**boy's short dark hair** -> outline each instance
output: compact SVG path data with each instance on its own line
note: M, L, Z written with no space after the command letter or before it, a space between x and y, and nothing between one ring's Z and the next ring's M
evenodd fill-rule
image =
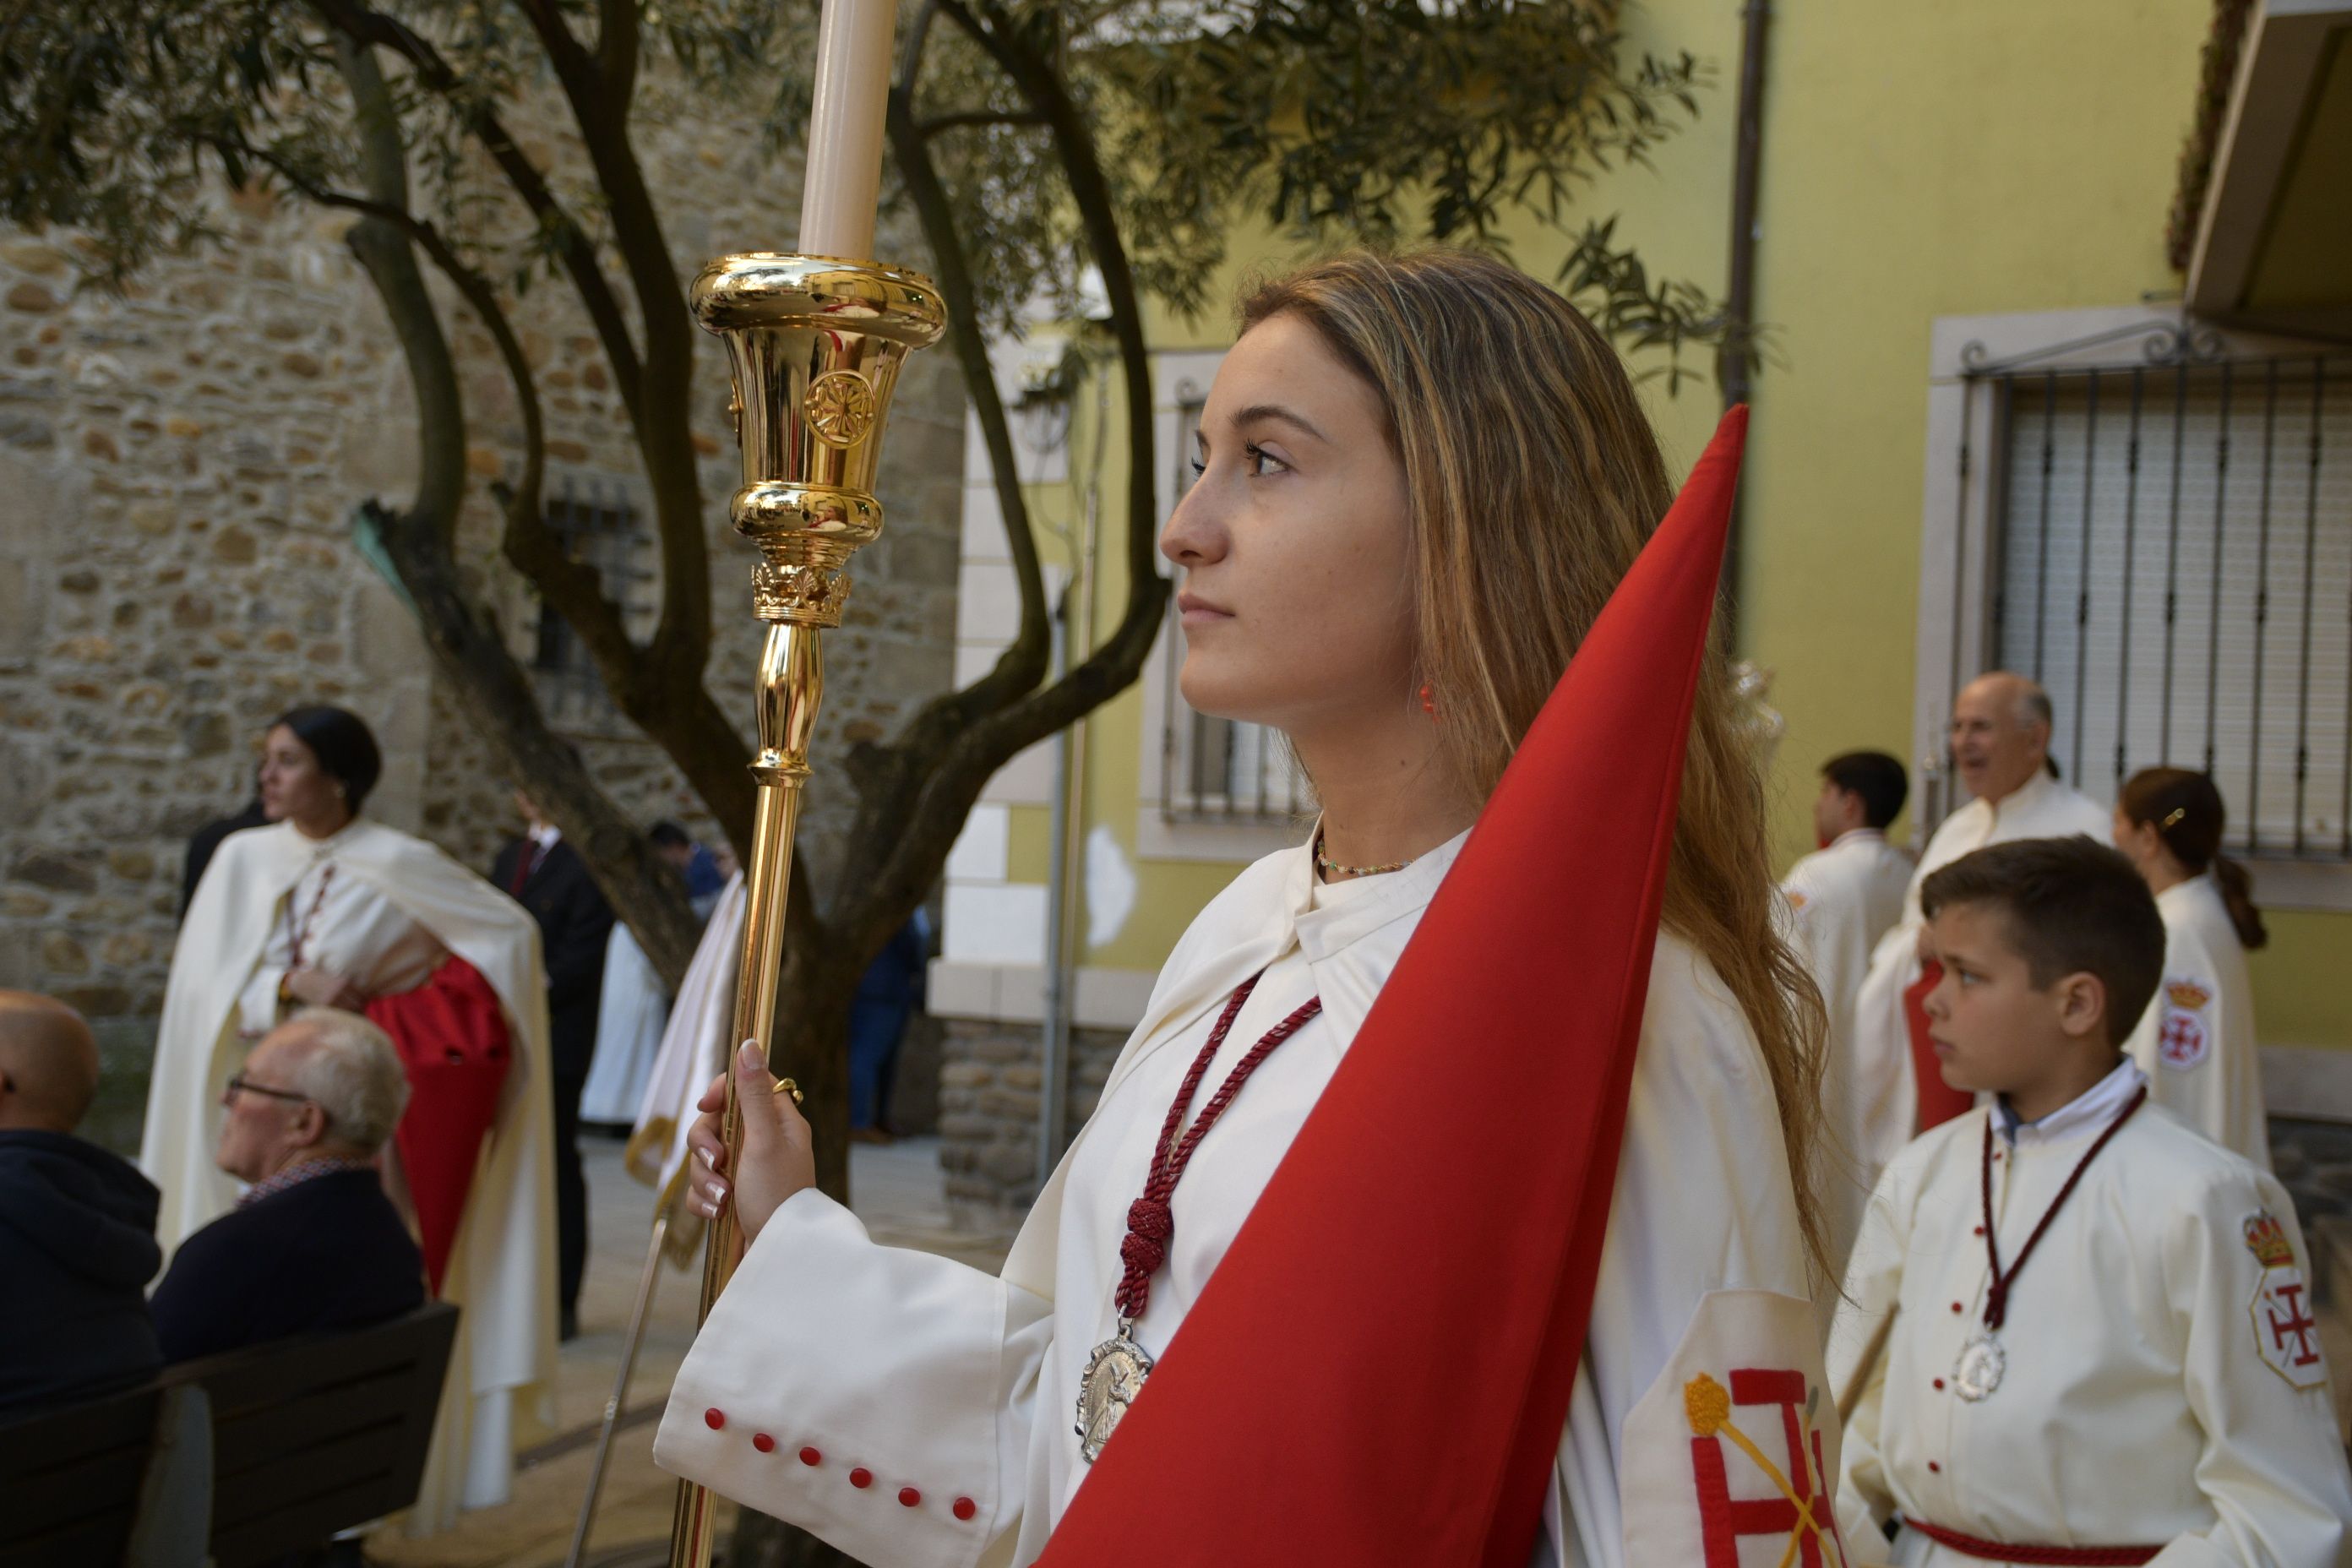
M1977 850L1930 874L1921 887L1922 910L1930 919L1952 905L1998 906L2007 917L2012 949L2027 961L2033 984L2045 988L2069 973L2088 973L2101 980L2106 994L2106 1029L2110 1043L2119 1046L2129 1037L2157 989L2162 972L2167 935L2155 900L2139 874L2122 854L2086 837L2020 840Z
M1899 814L1907 797L1907 775L1899 760L1881 752L1865 750L1844 752L1827 761L1820 771L1836 788L1859 797L1864 806L1864 823L1871 828L1885 829Z

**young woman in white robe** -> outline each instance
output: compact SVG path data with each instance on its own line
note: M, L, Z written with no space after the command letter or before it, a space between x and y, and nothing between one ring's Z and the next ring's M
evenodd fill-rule
M2114 839L2155 893L2167 937L2163 981L2127 1043L2127 1052L2149 1080L2151 1099L2212 1140L2269 1171L2271 1163L2247 953L2264 945L2268 938L2245 871L2219 852L2226 823L2223 802L2210 775L2183 769L2156 768L2136 773L2121 790L2114 816Z
M746 1141L730 1165L711 1113L696 1124L693 1199L708 1215L730 1203L751 1245L680 1373L656 1447L663 1466L814 1531L872 1566L1032 1563L1090 1469L1072 1418L1090 1351L1115 1332L1123 1234L1179 1083L1238 985L1259 976L1202 1082L1216 1085L1275 1023L1314 996L1324 1010L1262 1060L1173 1191L1174 1238L1132 1332L1156 1357L1202 1289L1356 1035L1514 749L1673 494L1653 436L1613 351L1556 296L1493 261L1433 252L1395 259L1348 255L1254 295L1202 414L1197 482L1164 529L1160 548L1182 570L1183 692L1195 710L1280 728L1314 781L1324 811L1311 841L1252 866L1202 911L1176 947L1094 1113L1034 1207L1001 1277L872 1242L848 1211L814 1189L808 1125L776 1094L755 1046L738 1053ZM1812 1201L1795 1183L1818 1114L1819 1003L1775 928L1759 784L1719 657L1703 670L1591 1326L1537 1534L1536 1561L1588 1568L1696 1559L1704 1500L1695 1492L1682 1378L1694 1345L1717 1335L1822 1389L1811 1293L1820 1246ZM1819 1457L1782 1454L1780 1414L1749 1418L1798 1489L1822 1502ZM1554 973L1465 975L1465 984L1549 985L1575 1006L1576 955L1563 952ZM1781 1530L1817 1561L1846 1560L1818 1529ZM1823 1398L1788 1415L1835 1448Z
M465 1309L423 1488L409 1521L416 1531L446 1527L459 1509L503 1502L510 1482L516 1403L551 1391L555 1367L551 1118L544 983L536 927L523 910L430 844L362 816L361 808L382 764L363 721L340 709L296 709L268 732L260 780L269 826L230 835L205 868L173 956L146 1112L140 1163L163 1193L156 1234L168 1250L235 1205L236 1184L213 1163L223 1089L252 1045L289 1010L313 1005L363 1012L373 1001L417 993L454 957L470 965L495 995L509 1054L492 1122L448 1250L439 1296Z

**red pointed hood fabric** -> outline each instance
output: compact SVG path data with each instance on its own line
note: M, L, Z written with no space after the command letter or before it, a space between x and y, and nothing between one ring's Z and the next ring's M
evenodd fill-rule
M1327 1563L1524 1568L1584 1341L1618 1160L1696 689L1720 567L1747 418L1741 406L1727 415L1680 496L1597 621L1528 734L1322 1098L1048 1543L1045 1568L1189 1568Z

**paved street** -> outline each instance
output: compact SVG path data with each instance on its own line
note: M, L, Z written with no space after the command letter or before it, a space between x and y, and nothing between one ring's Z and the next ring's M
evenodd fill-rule
M591 1196L592 1246L581 1309L582 1334L562 1351L554 1428L527 1444L509 1504L463 1515L456 1531L424 1540L407 1540L388 1530L369 1542L368 1558L394 1568L550 1568L566 1557L592 1461L597 1427L613 1384L650 1233L653 1194L625 1173L618 1142L590 1137L583 1146ZM664 1563L675 1483L652 1464L651 1446L660 1403L691 1340L698 1274L664 1269L585 1560L603 1568ZM856 1146L851 1160L854 1206L879 1241L939 1252L993 1270L1012 1237L953 1229L946 1214L935 1139L910 1139L888 1147Z

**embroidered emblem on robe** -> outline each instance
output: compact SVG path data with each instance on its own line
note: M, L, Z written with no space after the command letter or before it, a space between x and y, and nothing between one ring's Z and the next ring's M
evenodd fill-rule
M2203 1063L2210 1054L2211 1034L2202 1013L2212 994L2191 979L2173 979L2167 982L2164 990L2166 1004L2158 1032L2158 1055L2164 1067L2184 1071Z
M2245 1244L2263 1268L2250 1310L2257 1354L2281 1377L2295 1388L2314 1388L2326 1381L2326 1373L2307 1284L2284 1226L2267 1211L2259 1211L2242 1223Z
M1706 1296L1672 1359L1626 1419L1622 1493L1627 1562L1686 1563L1701 1568L1845 1568L1849 1562L1833 1514L1838 1459L1836 1416L1821 1363L1813 1309L1794 1298L1757 1290L1733 1290Z

